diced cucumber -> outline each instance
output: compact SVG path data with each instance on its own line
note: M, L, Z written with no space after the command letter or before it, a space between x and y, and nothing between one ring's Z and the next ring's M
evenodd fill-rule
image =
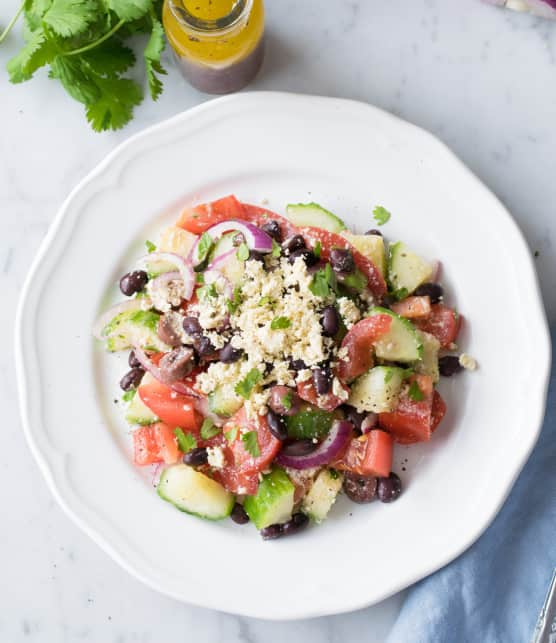
M367 279L363 273L356 268L354 271L343 276L340 282L342 286L348 287L346 288L359 292L363 290L367 286L368 282Z
M237 395L234 390L235 383L230 384L225 384L218 387L208 396L208 403L210 411L222 417L231 417L242 406L243 402L242 398Z
M410 321L401 317L390 310L380 307L373 307L369 312L369 316L380 314L384 314L388 315L393 319L388 333L384 335L374 344L376 354L379 358L390 361L401 362L413 362L421 359L423 349L422 344L416 329Z
M378 235L356 235L345 231L341 233L358 251L373 262L384 277L387 266L384 240L382 236Z
M211 520L217 520L225 518L230 515L235 501L234 495L229 492L220 484L207 476L184 464L178 464L167 467L162 473L157 488L159 496L172 504L181 511Z
M149 347L161 351L168 351L169 347L159 339L157 332L157 328L160 315L152 310L136 310L120 313L109 322L102 331L102 335L106 337L106 347L108 351L112 352L126 349L136 345L143 347Z
M431 280L433 273L433 266L413 252L402 242L397 242L389 246L389 253L388 280L393 291L406 290L409 295L421 284Z
M286 210L288 218L296 225L302 227L307 226L318 227L336 233L346 229L344 222L338 217L318 204L313 202L305 204L291 204L287 205Z
M138 393L136 392L127 409L125 418L128 423L134 425L147 425L155 423L159 421L158 417L143 403Z
M289 437L294 439L323 438L329 433L334 417L331 413L318 409L310 409L301 411L291 416L285 418Z
M422 343L423 348L421 360L415 363L415 369L417 373L431 376L434 383L439 382L439 367L438 356L440 348L440 342L436 337L429 333L418 331L416 331Z
M213 249L210 256L209 263L210 263L222 255L223 255L235 248L233 240L238 233L235 231L224 234L217 240Z
M343 480L343 476L338 472L327 469L323 469L317 476L308 492L304 497L302 501L302 506L305 512L311 519L318 523L325 519L334 503L342 486Z
M171 225L161 233L158 250L177 254L183 257L187 257L197 239L197 235L177 226Z
M358 378L352 386L348 403L356 408L358 412L372 412L377 413L393 411L397 406L404 375L404 369L397 367L378 365Z
M273 524L284 523L290 519L293 512L295 487L283 469L276 467L268 474L264 475L255 496L246 496L243 507L258 530Z

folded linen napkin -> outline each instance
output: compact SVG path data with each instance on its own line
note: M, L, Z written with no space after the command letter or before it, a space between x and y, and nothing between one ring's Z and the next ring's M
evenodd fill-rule
M388 639L388 643L526 643L532 640L535 627L556 563L556 359L554 359L544 424L539 441L499 515L479 540L455 561L412 587ZM556 641L556 629L541 640L548 642ZM552 332L552 342L556 346L556 326Z
M484 0L488 3L513 9L519 11L529 12L542 17L551 18L556 19L556 0Z

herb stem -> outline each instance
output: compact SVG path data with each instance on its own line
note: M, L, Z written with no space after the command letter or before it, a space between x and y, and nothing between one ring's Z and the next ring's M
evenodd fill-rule
M0 45L4 41L7 36L16 23L24 9L25 4L25 0L24 0L10 22L5 29L0 35Z
M109 38L121 28L126 21L122 19L111 29L106 33L102 36L96 40L82 47L68 52L64 52L63 56L71 56L81 54L92 49L96 47L105 41Z

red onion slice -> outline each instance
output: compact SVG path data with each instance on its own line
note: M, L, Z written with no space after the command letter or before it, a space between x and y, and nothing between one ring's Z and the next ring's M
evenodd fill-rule
M174 265L184 283L184 299L189 300L192 296L195 284L195 275L193 270L189 261L177 254L164 252L154 252L139 258L139 264L143 266L154 261L163 261L168 263ZM164 273L168 274L172 273Z
M136 310L146 310L152 306L150 299L145 297L127 300L119 303L111 307L98 318L93 327L93 336L101 341L106 339L107 335L103 333L104 328L118 315L124 312L130 312Z
M275 461L281 465L296 469L303 469L320 466L327 464L334 460L340 453L353 434L354 427L351 422L344 420L335 420L328 435L322 443L312 452L308 454L297 456L278 453Z
M163 372L158 366L154 364L145 351L139 346L134 346L134 352L136 357L144 369L148 372L156 379L178 393L197 398L201 397L199 393L183 382L175 381L168 381Z
M224 233L232 231L237 231L242 234L249 249L262 253L267 253L272 251L272 240L270 236L253 224L244 221L233 219L230 220L221 222L209 228L204 234L208 234L214 241L221 237ZM197 266L201 263L198 250L201 237L194 243L190 256L193 266Z

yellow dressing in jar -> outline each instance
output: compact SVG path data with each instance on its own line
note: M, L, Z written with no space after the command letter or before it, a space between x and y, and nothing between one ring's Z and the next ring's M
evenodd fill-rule
M165 0L163 8L163 22L167 37L179 63L182 73L193 86L208 93L221 94L239 90L252 80L260 68L264 53L264 9L263 0Z

